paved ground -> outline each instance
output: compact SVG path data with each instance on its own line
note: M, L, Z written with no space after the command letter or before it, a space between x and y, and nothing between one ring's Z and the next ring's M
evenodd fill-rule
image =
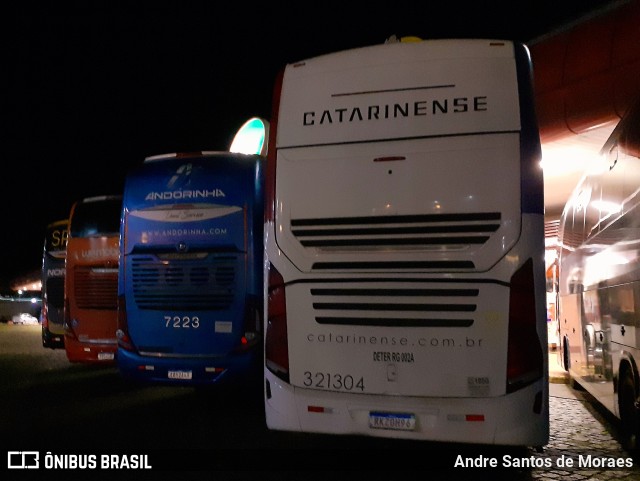
M27 437L28 443L9 444L8 449L38 449L35 440L42 440L42 452L58 449L69 440L86 440L104 446L106 437L125 434L120 440L143 450L189 447L206 449L207 460L196 454L195 460L206 463L225 455L234 455L224 466L233 466L233 471L217 471L195 479L283 481L347 481L379 479L386 481L520 480L579 481L640 480L640 467L618 443L617 421L596 405L586 392L574 390L564 382L568 380L555 360L555 353L550 353L550 441L541 453L527 448L514 459L532 464L505 471L469 469L455 469L440 473L431 468L440 461L448 467L452 454L475 453L474 450L452 449L433 443L408 444L413 452L389 451L385 441L347 437L299 436L265 431L261 409L253 409L245 402L231 405L215 396L174 389L123 386L116 374L104 369L95 370L80 366L70 366L63 352L53 352L41 348L39 326L17 326L14 330L0 323L0 408L0 438L15 440L21 432ZM293 472L270 471L271 476L235 468L251 468L259 471L274 464L262 464L264 447L274 448L270 455L277 466L295 465ZM0 480L20 479L18 469L0 473ZM124 479L123 472L105 472L111 481ZM332 471L342 463L332 462L332 455L345 464L346 471ZM212 436L212 426L217 431L234 434L228 437ZM401 463L407 461L417 469L408 473ZM502 457L503 450L490 452ZM566 466L568 458L575 466ZM101 473L91 472L91 479ZM60 429L63 417L65 430ZM132 472L139 481L139 472Z
M636 461L632 467L608 466L612 464L629 464L633 462L631 456L623 449L618 441L618 422L601 407L585 392L573 390L568 384L567 374L558 363L556 352L549 352L550 390L550 441L542 453L536 454L540 461L552 466L531 470L531 479L556 481L567 479L572 481L595 480L640 480L640 464ZM567 467L568 459L573 460L573 467Z
M552 480L569 479L573 481L592 480L640 480L640 465L636 462L633 467L610 467L609 464L618 463L625 464L633 462L629 454L624 450L616 439L617 435L615 421L600 411L584 393L573 390L565 383L550 383L550 418L551 434L550 441L543 453L537 454L541 458L546 459L554 465L547 470L536 470L532 472L532 479L543 480ZM561 466L562 460L573 459L574 464L572 468Z

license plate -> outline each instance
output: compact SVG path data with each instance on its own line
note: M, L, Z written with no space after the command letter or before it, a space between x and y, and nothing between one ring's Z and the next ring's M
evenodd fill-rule
M168 371L168 378L171 379L177 379L188 380L192 379L192 371Z
M415 429L415 414L406 413L369 412L369 427L376 429L401 430L410 431Z
M114 353L108 352L99 352L97 358L98 356L98 360L113 360L114 358Z

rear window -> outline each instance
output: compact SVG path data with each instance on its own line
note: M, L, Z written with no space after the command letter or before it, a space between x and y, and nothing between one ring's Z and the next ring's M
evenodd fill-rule
M85 202L81 202L76 205L70 225L70 235L73 237L89 237L98 235L113 234L118 234L120 226L121 205L122 201L120 197L113 197Z

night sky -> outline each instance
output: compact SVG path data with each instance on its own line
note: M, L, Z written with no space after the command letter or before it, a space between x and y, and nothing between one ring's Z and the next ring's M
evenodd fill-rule
M30 7L27 2L6 10L1 46L3 84L2 112L3 228L0 250L0 293L7 294L10 281L40 268L45 224L68 216L72 202L86 196L122 193L125 174L147 156L180 151L227 150L235 131L252 115L270 119L272 88L277 72L288 63L335 51L381 43L391 35L427 38L492 38L529 42L602 6L617 2L589 0L556 0L468 2L394 1L375 7L372 2L294 2L293 8L254 2L212 0L207 2L51 2L46 6Z

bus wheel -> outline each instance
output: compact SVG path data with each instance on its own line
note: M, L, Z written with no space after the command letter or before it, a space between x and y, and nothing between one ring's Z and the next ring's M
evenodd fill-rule
M571 376L569 376L569 384L571 388L577 391L585 391L584 387L575 379Z
M635 456L638 450L639 413L635 390L635 384L631 372L627 369L620 381L619 396L619 407L621 422L621 426L622 444L625 449Z
M565 339L562 344L563 354L563 365L564 368L568 373L569 369L569 361L570 363L568 343L566 339Z

